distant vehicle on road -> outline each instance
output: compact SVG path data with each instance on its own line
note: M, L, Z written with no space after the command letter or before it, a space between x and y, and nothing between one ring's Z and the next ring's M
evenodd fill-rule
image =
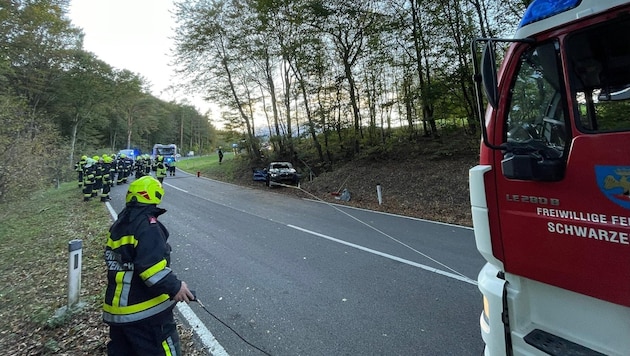
M175 162L180 156L178 152L176 144L155 144L153 148L152 157L154 159L159 155L163 157L166 164L170 164L171 162Z
M122 149L124 150L120 150L117 155L119 156L122 154L123 154L127 157L133 160L135 160L137 156L138 156L141 154L140 150L136 149Z

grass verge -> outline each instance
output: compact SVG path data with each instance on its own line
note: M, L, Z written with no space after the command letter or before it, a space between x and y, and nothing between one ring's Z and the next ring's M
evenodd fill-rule
M191 157L178 161L177 167L192 174L198 173L203 176L209 177L226 182L234 183L236 180L235 172L242 162L239 156L235 156L232 152L226 152L223 160L221 164L219 164L217 155L215 154L207 156Z
M105 287L105 267L102 256L108 229L111 224L110 216L104 204L97 200L83 202L82 193L75 183L65 183L59 188L36 193L20 201L0 205L0 269L4 272L0 284L0 350L7 355L105 355L108 338L108 329L101 319L102 300ZM81 308L55 318L56 313L67 304L68 242L75 239L82 239ZM180 324L180 335L182 339L182 351L188 355L204 355L195 345L191 331Z
M37 193L26 199L0 206L0 267L4 273L0 286L0 317L3 321L0 326L0 348L7 354L29 355L34 354L102 354L107 337L105 325L100 322L100 312L104 279L104 266L102 254L107 229L111 222L101 201L82 202L82 192L75 183L65 183L59 188ZM81 302L86 303L83 309L61 319L53 318L58 309L67 304L68 241L80 238L83 242ZM96 319L99 325L90 323L90 319Z

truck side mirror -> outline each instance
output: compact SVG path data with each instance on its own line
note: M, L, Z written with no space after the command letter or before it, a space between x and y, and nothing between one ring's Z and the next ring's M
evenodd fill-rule
M498 100L499 96L498 91L498 83L496 67L496 59L493 41L487 41L483 53L481 61L481 71L483 83L483 87L489 104L496 109L498 104Z

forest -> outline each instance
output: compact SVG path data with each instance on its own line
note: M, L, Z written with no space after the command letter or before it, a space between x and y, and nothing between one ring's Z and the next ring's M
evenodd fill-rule
M237 128L245 134L248 152L254 153L260 150L258 136L261 129L267 135L273 151L283 156L300 155L309 148L316 153L314 160L325 165L339 158L351 158L367 147L386 146L401 139L414 141L419 136L438 137L440 129L461 130L463 134L474 135L479 121L474 99L470 42L477 37L500 37L513 31L529 1L459 0L349 0L247 0L205 1L178 1L176 15L177 21L176 54L180 72L185 73L191 85L228 110L221 113L229 128Z
M0 201L12 200L38 189L73 178L73 167L78 156L112 153L125 148L139 148L145 152L155 143L177 143L182 151L211 152L222 142L238 142L251 159L258 159L263 151L273 156L306 161L324 170L337 160L347 160L376 148L387 149L402 141L414 143L421 137L437 138L445 131L477 136L479 121L474 101L470 44L475 37L508 37L517 26L519 18L530 1L468 0L176 0L173 15L176 20L174 58L182 81L179 89L200 94L220 108L219 118L212 119L186 103L166 102L151 94L147 78L123 68L114 68L83 48L84 33L68 19L69 0L0 0L0 84Z

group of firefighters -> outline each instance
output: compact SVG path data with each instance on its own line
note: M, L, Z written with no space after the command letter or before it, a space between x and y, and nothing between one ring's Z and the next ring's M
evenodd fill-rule
M78 186L82 189L84 201L90 201L91 199L100 197L100 202L105 202L111 200L109 194L113 185L121 185L127 183L132 173L136 179L154 172L157 179L162 183L166 175L175 176L175 161L165 162L164 157L159 155L153 160L148 154L137 156L135 161L131 158L122 153L118 155L115 154L89 157L84 154L75 165L75 169L78 175Z

